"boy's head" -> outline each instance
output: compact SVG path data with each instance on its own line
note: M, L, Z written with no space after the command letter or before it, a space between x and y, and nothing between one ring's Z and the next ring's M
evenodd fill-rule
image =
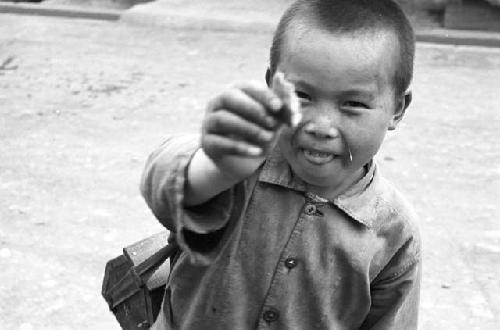
M291 5L283 15L275 32L270 53L270 74L273 75L283 55L283 45L297 34L309 29L318 29L330 34L349 34L353 36L365 34L390 33L397 41L396 55L387 53L387 56L394 56L393 79L396 95L404 94L407 90L412 79L415 48L415 38L413 29L406 16L398 5L392 0L298 0Z
M299 0L285 13L276 32L271 52L271 64L267 80L277 71L283 72L286 78L293 83L301 103L303 122L297 129L289 128L282 131L279 141L280 149L295 174L307 183L310 190L326 197L334 197L345 190L363 175L365 166L378 151L387 130L394 129L402 117L410 101L410 94L406 92L412 78L414 46L414 38L412 29L401 10L390 0Z

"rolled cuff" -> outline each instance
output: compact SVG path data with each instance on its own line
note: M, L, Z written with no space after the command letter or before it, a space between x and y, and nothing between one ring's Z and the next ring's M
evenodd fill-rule
M187 207L184 206L184 196L187 173L187 168L192 157L192 155L187 161L183 160L178 163L177 174L172 173L172 184L168 186L167 199L173 201L172 208L173 219L177 242L184 252L186 252L192 262L199 264L208 264L212 262L217 255L218 247L222 239L225 227L231 216L234 204L234 189L230 189L222 192L208 201L200 205Z

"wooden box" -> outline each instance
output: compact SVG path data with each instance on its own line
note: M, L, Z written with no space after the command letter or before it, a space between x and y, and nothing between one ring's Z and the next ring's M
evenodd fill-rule
M165 286L170 270L170 263L168 258L176 252L178 248L175 244L168 245L168 232L162 232L124 248L123 254L109 261L106 265L102 289L102 295L123 329L131 330L142 329L149 329L159 313L164 293Z

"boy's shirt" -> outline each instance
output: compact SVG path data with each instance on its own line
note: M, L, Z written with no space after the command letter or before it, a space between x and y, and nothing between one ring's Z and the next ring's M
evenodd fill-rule
M330 202L306 192L304 183L293 175L285 159L275 150L254 177L250 178L199 207L187 209L182 206L186 169L190 159L199 146L199 138L195 136L170 137L149 159L143 177L141 189L148 204L161 223L174 232L183 251L173 267L168 283L162 312L153 329L417 329L420 279L420 239L413 212L398 192L380 176L374 161L367 165L366 175L342 195Z

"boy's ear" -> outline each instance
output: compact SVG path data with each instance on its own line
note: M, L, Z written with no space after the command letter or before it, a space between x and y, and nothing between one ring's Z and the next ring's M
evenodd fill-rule
M270 68L267 68L265 76L266 83L269 88L271 85L271 73Z
M389 125L388 130L395 130L398 124L402 119L404 116L406 110L410 104L412 100L412 93L411 91L407 91L404 96L400 98L397 105L396 110L393 116Z

